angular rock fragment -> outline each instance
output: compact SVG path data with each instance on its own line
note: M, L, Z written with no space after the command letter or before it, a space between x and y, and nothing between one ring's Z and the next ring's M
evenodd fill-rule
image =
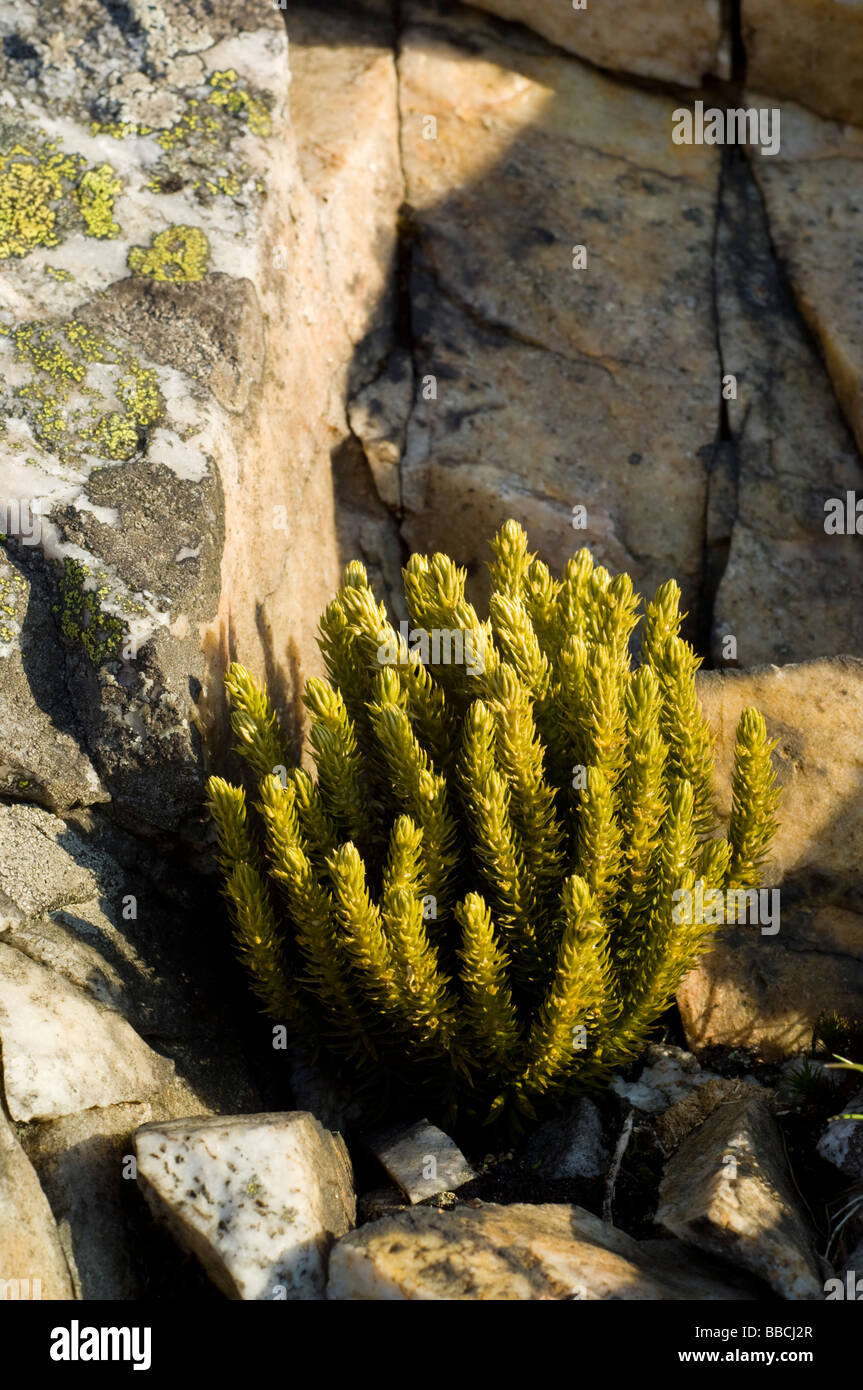
M657 1222L683 1241L754 1274L772 1286L782 1297L792 1300L820 1299L823 1295L823 1276L808 1223L801 1211L786 1160L779 1130L764 1103L756 1098L721 1105L699 1128L692 1132L668 1162L660 1189Z
M86 1300L128 1300L147 1295L147 1280L159 1279L163 1297L175 1273L163 1258L156 1269L144 1253L153 1237L152 1222L136 1191L133 1131L148 1123L165 1122L194 1113L204 1115L238 1104L255 1104L260 1099L237 1078L238 1065L231 1057L214 1051L225 1089L217 1097L208 1086L194 1086L179 1077L146 1101L91 1108L48 1121L33 1122L21 1127L21 1142L55 1214L76 1297ZM185 1262L177 1251L177 1267ZM180 1289L184 1288L183 1275L178 1276Z
M610 1159L609 1151L604 1140L602 1118L595 1102L583 1096L565 1114L546 1122L532 1135L525 1151L525 1163L533 1170L538 1170L544 1178L552 1181L576 1178L594 1179L607 1172Z
M328 1255L332 1243L351 1229L356 1217L350 1160L342 1138L323 1129L311 1114L272 1114L180 1120L143 1126L134 1136L139 1182L156 1217L165 1222L181 1245L195 1254L218 1287L230 1298L245 1300L315 1300L324 1297Z
M370 1137L367 1141L369 1148L412 1203L418 1203L443 1192L455 1191L476 1176L461 1151L445 1133L424 1119L405 1129L396 1129L384 1135Z
M696 1057L677 1047L661 1044L652 1044L645 1050L643 1067L635 1081L625 1081L619 1075L612 1078L611 1089L639 1111L660 1114L712 1080L713 1074L702 1069Z
M656 1136L666 1153L670 1153L679 1146L687 1135L701 1124L721 1106L733 1102L757 1097L767 1102L771 1094L760 1087L742 1079L729 1079L718 1077L712 1077L657 1117L655 1128Z
M327 1297L331 1300L511 1301L548 1300L719 1300L752 1297L738 1280L706 1271L704 1263L676 1242L652 1242L667 1248L658 1254L578 1207L551 1204L498 1206L492 1204L446 1212L420 1208L386 1217L362 1227L337 1243L332 1253Z

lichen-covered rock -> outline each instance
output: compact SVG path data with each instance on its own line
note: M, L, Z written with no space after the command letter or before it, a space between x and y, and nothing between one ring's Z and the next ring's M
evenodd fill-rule
M764 712L769 735L780 740L773 757L782 794L778 827L765 884L779 889L779 920L764 935L758 926L720 928L716 946L685 979L677 996L689 1045L696 1049L718 1044L754 1047L771 1060L804 1050L810 1043L814 1020L821 1011L855 1017L863 1015L863 918L860 911L861 864L863 860L863 814L855 755L863 725L863 660L839 657L786 666L700 674L698 696L716 739L717 801L720 816L727 819L731 808L731 777L737 721L744 707L752 704Z
M112 815L126 823L195 836L203 783L202 734L217 748L225 720L221 676L230 651L267 673L274 664L291 673L281 695L299 729L298 689L318 659L312 633L348 550L365 552L390 574L399 568L396 536L346 419L346 383L374 313L383 333L399 188L392 54L376 57L358 122L374 133L367 153L392 151L385 181L395 202L371 209L362 239L343 213L363 158L343 186L338 218L333 187L313 195L300 172L288 115L288 52L283 15L237 2L105 9L97 0L60 4L47 15L25 0L0 8L4 102L0 119L0 504L38 516L36 535L8 527L9 570L0 575L0 699L30 735L0 747L0 783L58 810L111 798ZM334 268L349 265L356 309L348 316ZM326 141L347 145L336 124L316 143L321 165L332 167ZM52 735L45 713L58 725L57 776L51 777ZM331 193L333 226L322 235L320 212ZM390 121L366 120L390 100Z
M765 1104L756 1098L722 1105L686 1139L667 1164L661 1188L656 1221L682 1240L710 1254L724 1258L768 1282L781 1296L792 1301L823 1298L823 1275L814 1249L814 1236L800 1208L786 1162L781 1135Z
M324 1297L328 1255L332 1243L352 1228L356 1215L350 1161L342 1138L327 1131L308 1113L233 1116L145 1125L135 1135L139 1182L156 1216L166 1223L181 1244L197 1256L211 1277L229 1298L248 1300L314 1300Z
M451 1213L418 1208L388 1216L364 1226L339 1241L332 1252L327 1296L330 1300L513 1301L542 1300L723 1300L750 1296L742 1286L709 1270L676 1242L650 1243L674 1247L669 1258L663 1248L660 1255L579 1207L549 1204L500 1206L489 1204L474 1209L461 1206Z
M742 39L746 54L748 80L755 89L799 102L828 117L863 125L863 8L854 0L783 0L781 5L771 0L741 0Z
M517 516L546 560L559 569L578 545L589 544L600 562L631 573L638 587L650 591L673 572L684 587L687 608L694 612L700 580L708 453L715 437L720 376L712 314L711 252L720 160L716 148L675 146L670 139L673 100L620 85L538 43L526 48L465 10L442 17L410 3L400 49L402 147L414 242L412 307L418 382L402 470L405 537L418 550L443 549L467 566L478 600L485 598L485 541L509 515Z
M127 15L88 1L43 13L32 3L4 7L2 11L4 104L0 130L0 255L3 271L0 335L3 479L6 499L25 499L41 513L39 545L13 549L38 607L50 606L58 636L53 661L64 673L77 733L121 817L173 829L201 796L195 703L205 671L199 627L212 619L218 606L224 517L219 472L235 465L228 416L243 405L230 397L230 379L238 370L251 383L260 378L262 353L246 346L261 336L253 286L264 192L260 164L286 88L284 38L277 15L244 21L238 4L168 13L156 5ZM199 289L205 279L210 316L201 315ZM250 325L235 333L238 311ZM202 369L200 340L211 355ZM33 703L45 705L37 683Z
M0 1299L37 1299L60 1300L73 1298L73 1288L53 1214L34 1170L17 1140L11 1126L0 1110Z
M528 25L554 43L598 65L676 83L697 85L705 74L718 72L727 76L727 58L722 27L722 7L718 0L692 0L670 7L661 0L643 0L635 5L629 0L584 0L575 5L554 0L474 0L480 7L502 17Z

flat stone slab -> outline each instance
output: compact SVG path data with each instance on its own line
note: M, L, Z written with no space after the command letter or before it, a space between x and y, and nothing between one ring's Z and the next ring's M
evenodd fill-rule
M475 1173L455 1143L442 1131L424 1119L405 1130L393 1130L381 1136L374 1136L367 1140L368 1145L391 1177L412 1203L419 1203L442 1192L454 1191L475 1177Z

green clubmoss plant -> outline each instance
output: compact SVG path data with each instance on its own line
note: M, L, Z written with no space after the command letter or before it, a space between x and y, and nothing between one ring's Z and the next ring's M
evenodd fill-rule
M582 548L558 581L528 549L525 532L510 520L495 538L489 618L482 620L465 596L465 572L444 555L412 555L403 573L410 623L394 629L358 561L347 566L340 589L321 619L319 641L328 677L305 684L315 776L291 762L272 702L246 669L234 664L226 679L237 746L252 773L253 816L243 788L211 777L209 795L237 946L265 1011L296 1039L391 1098L413 1093L440 1116L522 1124L636 1057L716 929L707 912L680 914L680 896L759 886L775 825L777 795L764 719L752 708L739 721L728 836L720 836L713 805L713 745L695 693L698 657L680 635L679 586L668 580L646 608L639 666L630 658L640 601L625 573L614 578Z

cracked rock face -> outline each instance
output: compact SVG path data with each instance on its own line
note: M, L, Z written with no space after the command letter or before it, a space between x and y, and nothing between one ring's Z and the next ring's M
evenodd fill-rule
M776 231L782 221L768 224L757 181L746 164L736 161L724 173L720 198L716 260L720 340L724 371L735 375L735 395L726 405L733 457L735 499L729 526L716 525L707 542L724 566L713 610L712 655L717 665L751 666L863 650L863 611L858 598L863 582L863 549L856 534L837 535L825 533L825 503L852 490L863 496L863 467L851 432L811 337L807 331L770 244L770 226ZM756 157L755 166L771 207L789 191L791 175L763 169L769 161ZM713 468L710 489L714 504L724 482L721 468ZM844 314L833 293L826 294L832 313ZM734 637L734 659L728 664L727 638ZM818 179L817 173L804 172L804 179Z
M431 8L410 4L400 54L402 146L415 238L413 265L414 362L420 390L408 428L402 479L406 538L413 548L445 548L466 565L482 590L486 539L508 515L517 515L547 559L559 568L577 545L588 542L598 558L651 592L672 571L680 578L690 610L697 605L707 464L716 429L718 376L710 269L720 159L715 147L676 147L670 140L673 100L610 82L591 69L546 48L528 51L491 30L478 39L475 16L438 19ZM576 506L587 508L587 528L574 530ZM574 269L576 247L585 248L586 266ZM436 113L436 129L423 124L428 112Z
M782 148L775 158L754 160L753 168L764 193L774 243L787 272L801 313L820 348L841 407L859 448L863 449L863 280L860 273L860 217L863 204L863 137L859 129L824 120L790 104L783 108ZM762 98L749 98L761 105Z

